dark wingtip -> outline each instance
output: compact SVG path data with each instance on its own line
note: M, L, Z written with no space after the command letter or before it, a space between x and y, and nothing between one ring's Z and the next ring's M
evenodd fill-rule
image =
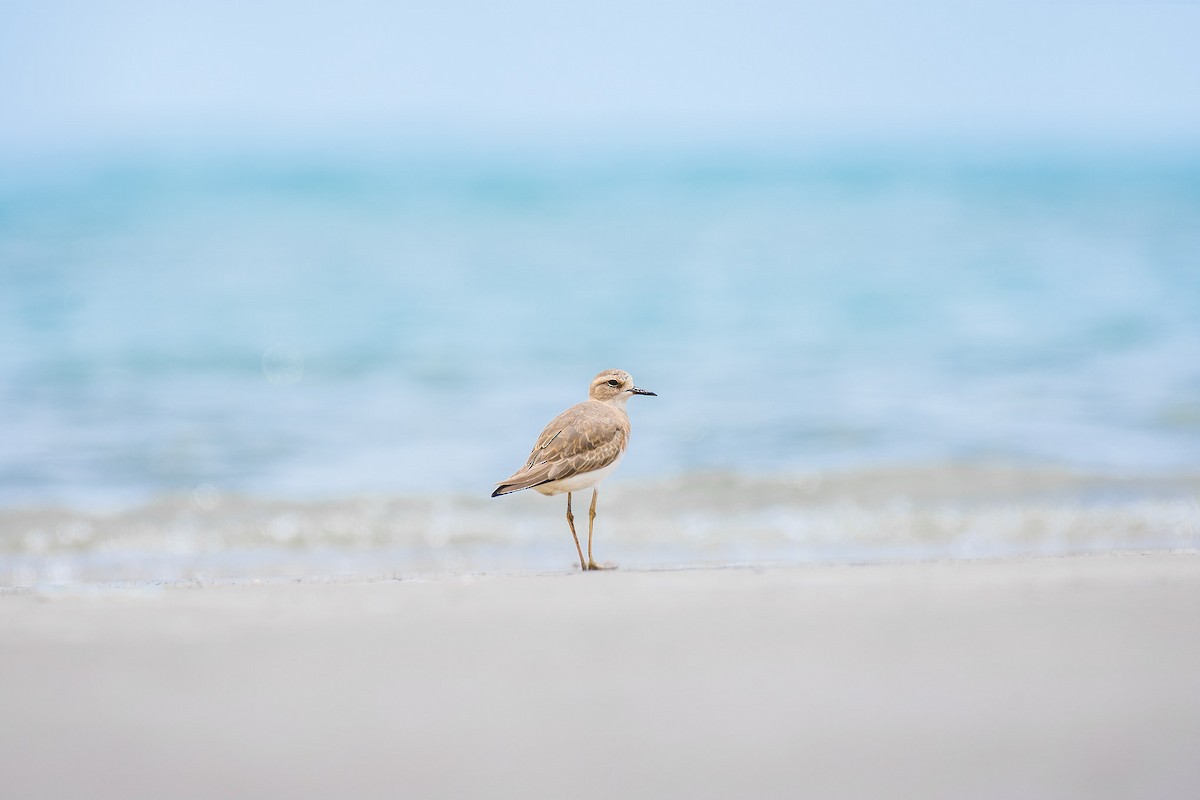
M521 491L550 481L546 480L540 480L531 483L517 482L507 483L498 485L491 495L493 497Z

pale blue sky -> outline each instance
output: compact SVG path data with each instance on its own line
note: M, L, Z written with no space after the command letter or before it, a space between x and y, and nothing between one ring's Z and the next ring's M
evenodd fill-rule
M1134 144L1200 142L1200 3L1075 3L999 5L803 4L780 2L649 3L619 0L590 4L448 0L419 4L357 0L335 3L209 1L189 4L140 0L9 2L0 6L0 147L10 154L120 143L220 140L253 144L448 138L455 141L596 143L768 141L1036 141Z

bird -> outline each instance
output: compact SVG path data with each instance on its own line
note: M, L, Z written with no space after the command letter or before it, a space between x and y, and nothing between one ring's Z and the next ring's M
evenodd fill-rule
M567 493L566 519L574 539L582 571L606 569L612 566L597 564L592 555L592 542L599 483L615 470L625 453L630 435L630 422L625 407L629 398L636 395L657 396L655 392L638 388L629 373L618 369L601 371L590 383L588 399L565 410L548 423L538 438L525 464L508 478L496 484L491 496L495 497L531 488L546 496ZM572 492L592 488L589 518L587 557L586 561L575 529L571 503Z

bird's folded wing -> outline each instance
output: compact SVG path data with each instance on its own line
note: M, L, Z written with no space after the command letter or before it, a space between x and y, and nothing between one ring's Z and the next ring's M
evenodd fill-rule
M612 421L576 408L569 410L552 421L542 433L534 447L525 466L502 484L509 485L520 483L526 488L551 481L560 480L608 466L619 457L627 442L628 430L624 425L613 425Z

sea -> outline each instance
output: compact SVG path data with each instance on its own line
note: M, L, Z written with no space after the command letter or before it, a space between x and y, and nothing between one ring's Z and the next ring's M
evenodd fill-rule
M569 568L575 557L559 498L488 496L494 484L520 466L544 423L585 394L597 371L621 367L659 396L631 400L632 448L601 491L596 541L602 554L646 567L1064 553L1113 549L1196 549L1200 538L1200 151L1075 152L1068 149L725 148L564 154L455 152L420 150L113 152L0 164L0 588L413 575Z

